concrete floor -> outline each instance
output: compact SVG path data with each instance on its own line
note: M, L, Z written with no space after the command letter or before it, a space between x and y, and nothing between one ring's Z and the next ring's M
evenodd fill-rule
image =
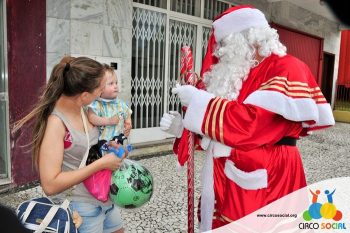
M163 145L164 148L156 147L145 149L140 148L134 158L143 158L138 161L148 168L151 172L154 178L154 192L151 201L140 208L133 210L121 210L125 226L127 232L187 232L187 192L186 169L182 171L178 171L176 167L176 157L170 153L171 145ZM337 123L334 127L317 132L310 136L299 140L298 145L301 152L308 183L310 184L327 179L338 177L350 176L350 124L341 123ZM4 194L0 195L0 203L4 204L12 208L16 208L19 203L30 198L42 195L40 187L35 187L30 189L18 192ZM199 178L200 170L204 160L204 156L203 152L196 152L195 157L195 206L197 204L200 188ZM162 151L168 152L165 156L159 156ZM196 229L195 232L198 232L198 224L196 220L195 225Z

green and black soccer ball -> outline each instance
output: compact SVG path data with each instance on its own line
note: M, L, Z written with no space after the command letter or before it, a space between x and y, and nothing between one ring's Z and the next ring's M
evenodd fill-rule
M143 166L136 162L125 159L121 167L117 170L113 172L111 180L110 197L113 203L120 207L130 209L139 207L149 201L153 193L153 178L150 172Z

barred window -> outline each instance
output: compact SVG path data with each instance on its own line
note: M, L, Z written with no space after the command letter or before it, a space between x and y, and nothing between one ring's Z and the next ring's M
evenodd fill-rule
M216 0L204 0L204 17L205 19L214 20L216 16L228 9L230 6L230 4L222 1Z
M152 6L161 8L166 9L167 5L167 0L133 0L133 2L139 3Z
M200 9L201 9L200 5L201 1L199 0L172 0L171 3L171 10L177 12L194 16L200 16Z
M164 81L165 75L164 71L165 67L165 55L166 37L165 33L166 25L166 16L165 14L135 7L133 13L132 47L132 79L131 86L132 102L131 107L133 111L132 118L134 128L141 128L154 127L158 126L161 117L163 113L163 105Z

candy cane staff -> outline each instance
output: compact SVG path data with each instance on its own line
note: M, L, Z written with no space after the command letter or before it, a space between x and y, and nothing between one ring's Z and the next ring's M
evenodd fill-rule
M178 161L180 166L184 166L185 163L187 163L187 173L188 195L188 233L194 233L194 156L195 144L196 139L195 135L186 129L183 130L182 122L182 118L179 113L174 111L170 111L169 113L165 113L161 121L160 126L164 131L173 132L173 134L177 136L177 139L175 140L173 149L175 154L178 156ZM201 87L200 81L198 77L195 73L193 69L193 58L191 48L188 46L183 46L180 51L180 74L177 86L184 85L191 85ZM183 107L182 109L185 114L186 108L187 107ZM171 125L171 121L178 122Z
M176 150L180 146L174 147L176 154L180 157L188 157L187 162L187 174L188 196L188 201L187 199L188 207L188 233L194 233L194 158L195 134L185 129L185 131L182 136L184 138L182 143L181 143L180 147L187 146L187 151L183 150L177 151ZM193 69L193 57L191 49L189 46L183 46L180 52L181 56L180 63L180 77L179 84L190 85L195 86L199 80ZM183 107L183 112L185 113L187 107Z

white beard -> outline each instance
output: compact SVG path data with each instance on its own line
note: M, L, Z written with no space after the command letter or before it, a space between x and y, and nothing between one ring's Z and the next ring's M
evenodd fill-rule
M231 100L236 100L242 87L243 82L247 77L251 68L256 64L256 61L252 59L254 57L255 49L249 46L242 36L241 34L236 34L231 36L229 36L224 40L225 44L221 47L217 49L214 53L219 59L219 62L217 64L213 65L211 71L204 74L204 82L205 82L207 91L214 94L215 96L219 96Z
M243 32L231 34L229 35L221 41L221 46L215 50L214 55L220 59L218 63L212 66L210 71L204 74L204 81L207 91L214 94L216 96L222 97L231 100L236 100L239 95L243 83L247 78L251 69L259 64L255 57L257 51L253 45L259 46L259 55L263 57L267 57L274 53L280 56L285 55L286 48L279 42L276 30L269 28L252 28Z

